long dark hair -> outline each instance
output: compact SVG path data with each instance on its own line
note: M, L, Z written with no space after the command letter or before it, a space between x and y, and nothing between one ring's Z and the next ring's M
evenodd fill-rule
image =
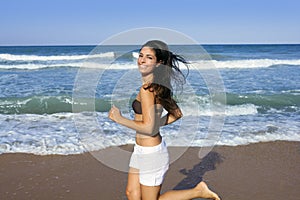
M188 67L188 63L182 56L172 53L169 49L167 44L159 40L152 40L145 43L142 47L148 47L152 48L155 52L156 57L158 62L161 64L155 68L153 74L154 74L154 78L153 82L145 86L143 88L155 92L156 102L161 104L167 111L176 116L176 112L174 112L178 107L173 97L173 89L172 84L179 88L182 88L186 81L186 76L187 78L189 68ZM179 67L180 63L182 63L186 66L187 70L187 75L183 74Z

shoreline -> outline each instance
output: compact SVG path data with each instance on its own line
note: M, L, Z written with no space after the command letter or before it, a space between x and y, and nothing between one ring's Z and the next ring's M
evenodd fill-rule
M214 191L218 193L223 200L253 200L260 199L269 200L278 199L293 200L300 196L299 186L300 188L300 142L286 141L276 141L274 142L264 142L238 146L215 146L211 150L203 159L199 159L199 153L200 147L190 147L175 161L171 163L170 168L163 183L162 192L172 189L183 189L192 187L197 183L202 180L206 181L209 187ZM127 173L115 170L103 164L95 158L89 153L73 155L37 155L21 153L6 153L0 155L0 189L1 199L106 199L126 199L125 191L127 180ZM132 150L132 144L119 147L129 152ZM170 147L170 149L179 149L185 147Z

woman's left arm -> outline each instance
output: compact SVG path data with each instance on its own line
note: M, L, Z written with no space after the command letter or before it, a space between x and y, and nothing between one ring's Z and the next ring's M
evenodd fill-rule
M173 112L177 115L172 114L169 112L160 119L160 126L164 126L172 123L176 121L182 117L183 116L181 111L179 107Z

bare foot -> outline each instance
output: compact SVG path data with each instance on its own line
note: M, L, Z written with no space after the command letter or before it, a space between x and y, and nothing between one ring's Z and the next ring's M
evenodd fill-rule
M198 192L199 196L199 198L204 198L209 199L220 200L220 199L217 194L210 190L205 182L204 183L203 181L199 183L194 189Z

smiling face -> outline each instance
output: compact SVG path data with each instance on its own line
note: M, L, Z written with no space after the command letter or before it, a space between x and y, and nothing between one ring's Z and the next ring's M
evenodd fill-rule
M158 63L157 58L155 54L155 52L152 48L145 46L140 51L139 56L137 62L139 70L143 77L146 77L152 75L153 72Z

